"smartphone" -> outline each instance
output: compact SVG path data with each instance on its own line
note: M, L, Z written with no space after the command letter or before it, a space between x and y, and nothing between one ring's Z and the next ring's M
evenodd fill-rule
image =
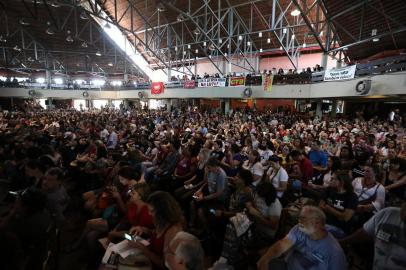
M133 236L126 233L125 234L125 238L128 240L141 243L142 245L147 246L150 244L148 240L144 239L139 236Z
M129 234L125 233L125 235L124 233L125 239L132 241L133 241L133 237Z

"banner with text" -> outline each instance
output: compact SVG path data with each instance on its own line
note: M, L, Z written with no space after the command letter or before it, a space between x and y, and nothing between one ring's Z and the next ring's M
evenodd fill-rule
M264 76L264 91L271 92L272 90L273 79L273 75L271 74L272 75L268 75Z
M195 80L186 80L188 81L184 81L184 83L183 87L186 89L194 89L195 87Z
M225 87L226 85L226 78L208 78L206 79L199 79L198 82L198 87Z
M330 69L325 71L324 77L324 81L335 81L352 79L354 78L356 69L356 65L351 65L353 66L350 66L338 69Z
M245 85L248 86L261 86L263 81L262 79L262 75L248 75L246 78Z
M230 77L229 80L229 86L244 86L245 84L245 77Z

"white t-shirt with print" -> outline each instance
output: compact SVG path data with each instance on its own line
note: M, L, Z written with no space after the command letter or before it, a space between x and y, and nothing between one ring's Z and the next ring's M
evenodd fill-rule
M287 182L289 178L288 174L284 168L282 167L281 167L277 170L276 170L272 167L270 167L267 173L268 178L269 176L269 181L272 183L275 188L279 188L281 184L281 182ZM282 191L278 191L277 193L277 197L280 198L282 197L284 192Z

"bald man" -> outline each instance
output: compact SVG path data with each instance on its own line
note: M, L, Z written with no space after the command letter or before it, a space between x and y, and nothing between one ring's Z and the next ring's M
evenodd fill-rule
M325 228L325 215L320 208L312 206L306 206L302 208L299 217L299 224L292 228L288 234L282 239L270 247L266 253L260 259L257 264L259 270L277 269L313 270L321 270L325 269L334 270L343 270L347 269L346 258L342 249L337 241ZM278 258L287 252L288 254L283 258Z

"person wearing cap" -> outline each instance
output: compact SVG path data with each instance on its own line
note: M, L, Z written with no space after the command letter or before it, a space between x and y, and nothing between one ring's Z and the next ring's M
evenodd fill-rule
M287 185L289 177L287 172L280 164L280 159L278 156L274 155L269 157L269 160L271 165L268 171L267 172L267 180L272 183L275 188L277 191L277 197L280 199L283 195L287 188Z

